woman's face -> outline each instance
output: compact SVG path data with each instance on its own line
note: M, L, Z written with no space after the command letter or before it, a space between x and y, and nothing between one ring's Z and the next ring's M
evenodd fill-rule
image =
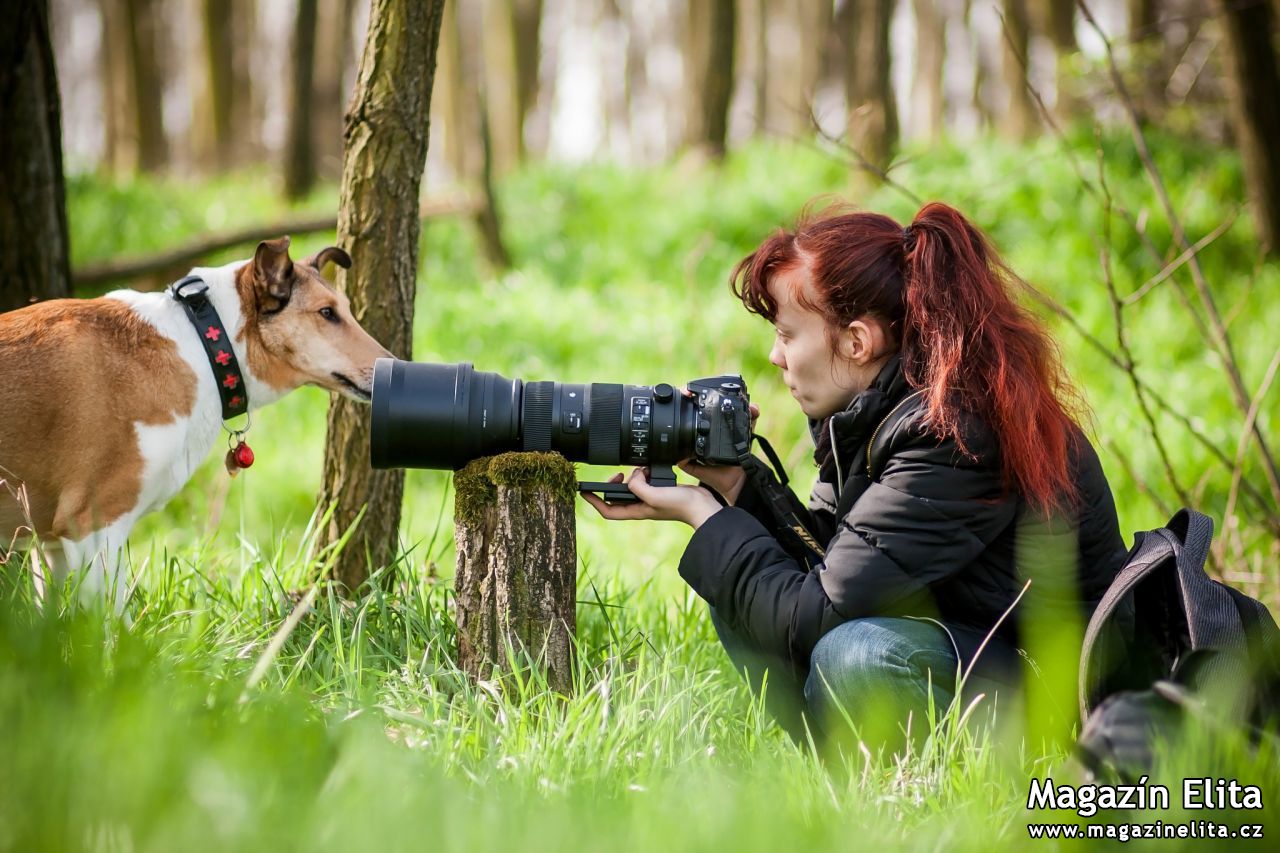
M768 360L782 370L783 379L805 414L812 418L821 419L846 408L855 396L868 388L886 359L883 334L877 322L865 320L856 321L836 334L834 346L824 316L800 303L797 297L802 291L809 302L818 302L807 260L802 261L775 274L770 282L769 291L777 305L774 323L776 335Z

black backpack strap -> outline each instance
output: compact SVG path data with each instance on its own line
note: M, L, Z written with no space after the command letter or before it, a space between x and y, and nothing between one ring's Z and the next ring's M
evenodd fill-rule
M1164 538L1140 531L1135 537L1135 543L1121 569L1108 588L1091 616L1082 642L1078 691L1081 719L1087 719L1096 701L1104 697L1098 696L1107 673L1102 671L1099 646L1104 634L1125 599L1150 571L1173 553L1173 545Z
M1207 516L1192 509L1182 509L1172 518L1167 527L1155 532L1172 545L1176 558L1178 581L1192 650L1212 652L1210 656L1201 656L1194 669L1195 683L1187 686L1228 690L1231 707L1233 718L1242 716L1247 708L1248 656L1245 627L1238 608L1226 587L1210 578L1204 568L1213 531L1213 521Z

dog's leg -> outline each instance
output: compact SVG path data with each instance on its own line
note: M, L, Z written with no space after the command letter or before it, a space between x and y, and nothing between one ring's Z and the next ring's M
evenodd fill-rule
M76 541L61 539L61 549L65 557L63 576L68 578L70 572L83 572L78 589L80 602L90 607L109 598L116 616L123 615L129 580L121 570L123 563L123 550L136 517L130 514L122 517L106 527Z

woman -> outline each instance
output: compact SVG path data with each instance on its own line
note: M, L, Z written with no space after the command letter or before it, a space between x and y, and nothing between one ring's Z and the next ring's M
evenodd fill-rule
M680 574L709 604L724 647L757 683L768 668L775 713L795 733L800 709L828 735L853 722L864 738L896 746L904 731L922 735L931 698L940 715L955 694L958 672L985 692L1018 682L1020 668L1019 640L1032 628L1086 621L1126 556L1112 497L1096 453L1079 427L1055 347L1044 328L1014 301L1010 273L978 230L947 204L931 203L905 229L887 216L863 212L821 216L772 236L736 266L731 284L747 309L768 319L777 330L770 358L810 422L820 474L809 503L811 532L825 547L824 564L809 572L775 538L776 526L741 469L682 465L706 487L653 488L638 468L627 481L642 503L614 506L586 496L606 519L678 519L696 528L680 563Z

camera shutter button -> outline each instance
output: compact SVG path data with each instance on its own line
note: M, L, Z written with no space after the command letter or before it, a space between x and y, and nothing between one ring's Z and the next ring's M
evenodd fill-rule
M660 383L654 386L653 393L655 400L660 403L666 403L671 401L674 396L674 387L667 383Z

